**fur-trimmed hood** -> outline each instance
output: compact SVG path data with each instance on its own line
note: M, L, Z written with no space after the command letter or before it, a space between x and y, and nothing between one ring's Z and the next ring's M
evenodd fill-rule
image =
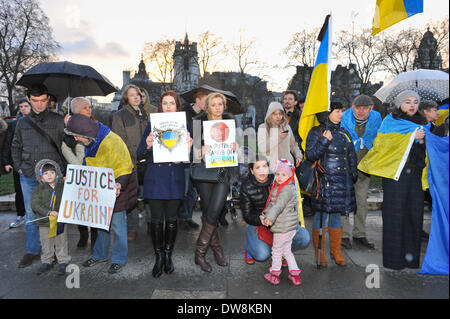
M41 177L42 175L42 169L44 165L49 164L50 164L55 167L55 168L57 175L57 181L61 181L63 178L63 176L60 167L55 161L48 159L42 159L36 164L35 169L35 176L38 182L40 183L44 183Z

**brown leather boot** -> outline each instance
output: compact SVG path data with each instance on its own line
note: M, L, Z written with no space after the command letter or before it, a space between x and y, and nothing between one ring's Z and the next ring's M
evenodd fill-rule
M205 256L210 245L211 238L216 228L215 226L209 224L205 221L202 226L198 239L196 243L195 256L195 264L199 265L203 271L207 272L211 272L212 268L210 264L206 261Z
M325 255L325 236L327 228L328 227L323 227L322 230L321 250L320 259L320 267L327 267L327 261ZM313 241L315 252L315 259L316 265L318 262L318 256L319 236L319 229L314 229L313 227Z
M342 232L342 228L328 228L329 232L330 246L330 255L337 265L342 266L346 266L346 262L342 254L341 248Z
M228 263L224 255L224 253L221 245L219 239L217 228L216 228L213 233L211 238L210 245L211 248L214 254L216 262L218 265L223 267L228 266Z

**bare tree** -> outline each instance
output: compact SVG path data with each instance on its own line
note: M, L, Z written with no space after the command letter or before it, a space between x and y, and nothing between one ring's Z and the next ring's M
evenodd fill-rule
M438 51L441 55L442 59L442 68L449 68L449 17L448 15L441 21L431 21L427 26L433 34L437 41Z
M60 48L59 44L54 40L48 18L41 8L37 0L0 0L0 85L6 89L11 114L14 114L14 102L15 84L21 75L34 65L41 62L50 60Z
M159 41L154 43L150 42L146 42L144 48L143 55L144 61L150 65L149 74L154 77L158 81L164 83L173 83L174 77L174 61L173 57L175 46L176 41L173 39L168 39L164 38Z
M315 61L318 51L320 44L317 40L317 36L320 32L320 28L316 28L310 31L305 30L295 33L291 36L291 40L288 45L283 51L286 56L291 60L288 64L288 66L303 65L310 66L314 66Z
M353 29L351 32L347 31L341 31L335 44L337 60L345 65L354 63L357 74L361 80L360 93L365 93L368 84L376 72L380 71L382 63L385 57L382 53L381 42L378 38L371 35L371 29L367 28L365 29L361 29L358 35Z
M385 33L381 39L382 46L381 44L382 53L385 58L381 63L382 65L382 69L390 73L395 76L401 73L413 70L414 59L415 59L422 35L420 30L413 28L408 28L410 29L399 31L401 32L395 34Z
M220 62L219 56L226 54L226 48L223 42L221 37L215 35L208 31L206 31L198 36L198 47L199 61L200 75L203 77L206 72L209 72L217 68Z
M231 53L237 64L237 68L238 72L242 75L249 72L251 68L259 63L259 61L256 57L254 51L255 39L248 39L243 35L243 31L241 29L239 32L239 42L231 44Z

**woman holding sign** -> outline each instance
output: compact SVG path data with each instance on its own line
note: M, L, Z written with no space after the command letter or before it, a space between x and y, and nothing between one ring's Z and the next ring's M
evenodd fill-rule
M146 159L147 166L144 178L144 197L149 203L152 214L151 213L150 231L156 259L152 274L155 278L161 276L163 269L165 273L169 274L174 271L173 263L171 258L177 233L177 213L185 192L185 175L184 171L186 164L182 162L165 162L155 163L154 158L154 146L158 143L168 142L163 140L164 134L159 135L152 132L152 127L149 121L146 127L137 150L137 160ZM176 112L181 111L182 106L179 96L173 91L166 91L161 97L158 104L158 113ZM192 139L187 131L185 131L188 147L191 148L192 144ZM166 144L172 146L172 144Z
M239 177L239 169L235 167L206 168L208 165L202 163L198 165L204 172L211 170L218 173L216 180L207 181L196 177L193 170L192 177L196 183L200 196L200 201L202 212L202 227L196 244L195 257L195 263L200 266L203 271L207 272L211 272L212 268L205 258L206 253L209 247L212 247L217 264L221 266L227 266L228 264L224 256L222 248L220 244L217 230L218 220L230 189L230 184L236 182ZM193 120L201 120L203 131L206 121L234 120L233 115L225 112L226 106L226 100L225 96L219 93L210 93L206 100L206 111L198 116ZM205 135L209 133L212 140L216 142L216 145L226 147L226 143L222 143L228 139L230 131L223 122L218 122L212 126L209 132L204 131ZM221 161L220 156L211 156L212 153L221 154L209 145L205 145L203 138L201 149L196 149L196 158L201 158L204 162L206 157L215 158L209 162L213 165ZM237 143L231 142L232 153L236 153L238 147ZM222 156L222 161L228 158ZM202 134L201 136L206 139Z

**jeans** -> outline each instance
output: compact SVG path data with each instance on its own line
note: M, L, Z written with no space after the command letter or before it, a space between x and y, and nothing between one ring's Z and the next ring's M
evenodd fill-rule
M20 181L23 195L26 214L25 217L26 243L26 251L27 253L36 255L40 253L41 249L39 230L36 222L31 223L27 224L27 221L30 221L36 219L36 215L31 208L31 203L32 195L33 191L38 184L38 182L34 176L26 177L22 174L20 174Z
M198 198L198 193L193 181L191 180L190 175L190 166L185 169L185 197L180 206L178 214L179 220L182 221L191 220L192 218L194 208L196 202Z
M123 265L127 262L128 247L127 232L126 215L126 211L120 211L118 212L114 212L111 219L110 231L109 232L102 229L98 229L98 236L95 243L93 250L92 259L97 260L108 259L108 254L109 252L111 231L114 231L115 235L115 238L112 250L112 263L115 263Z
M329 214L325 213L322 213L322 227L326 227L328 216L329 215L330 215L328 223L328 227L333 228L340 228L341 226L341 215L338 213ZM315 213L313 221L313 228L318 229L320 228L320 213Z
M259 239L256 230L257 226L247 225L247 241L245 244L245 250L257 261L264 261L271 256L272 247L267 244ZM305 228L299 226L293 239L291 250L294 251L305 249L309 245L310 239L309 231Z

